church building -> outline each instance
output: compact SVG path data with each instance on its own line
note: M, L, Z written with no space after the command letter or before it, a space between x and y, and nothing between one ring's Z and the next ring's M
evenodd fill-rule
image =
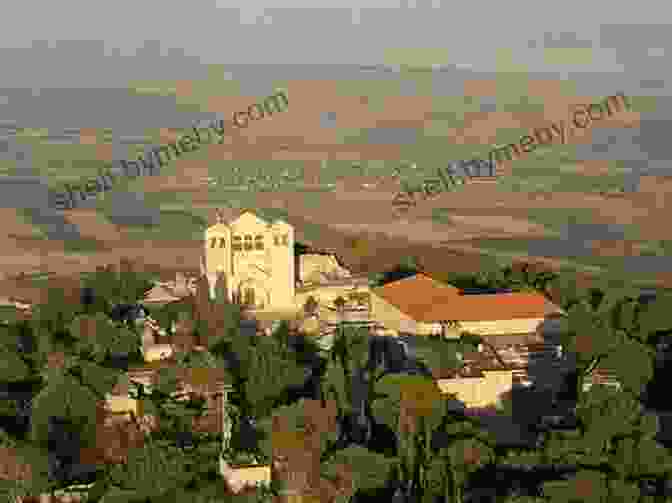
M201 272L206 274L210 287L210 295L214 298L214 288L219 274L224 274L230 301L240 303L258 309L284 309L293 307L295 300L295 284L294 227L281 220L268 222L249 210L232 219L226 221L218 210L216 224L205 230L205 250L201 265Z

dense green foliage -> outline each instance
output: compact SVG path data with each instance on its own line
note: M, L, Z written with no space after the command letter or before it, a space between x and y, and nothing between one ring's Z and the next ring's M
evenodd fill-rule
M140 362L140 324L114 314L117 305L140 303L152 283L125 263L119 272L102 268L80 282L54 284L45 303L35 306L31 321L14 320L0 328L1 446L32 467L31 480L2 481L0 490L5 494L46 492L75 483L91 483L90 500L135 502L146 501L269 501L277 488L258 489L254 494L232 497L225 492L218 470L220 454L229 460L254 459L268 463L281 453L298 467L299 452L307 452L317 468L309 477L323 500L389 501L395 492L406 500L425 503L508 502L670 502L663 489L672 476L672 455L658 440L659 426L650 404L665 386L655 385L658 346L672 330L670 296L660 294L653 302L643 302L635 290L596 283L580 288L574 278L527 268L500 267L470 275L441 277L463 288L505 288L541 291L567 311L561 326L563 349L576 360L576 371L569 383L573 403L565 410L566 422L544 423L540 410L522 410L514 397L497 413L496 420L524 426L535 435L534 441L514 445L502 441L481 418L468 415L438 390L431 376L394 371L372 351L374 338L364 329L341 326L330 349L324 353L304 336L293 336L285 323L269 337L248 337L240 334L241 308L225 301L227 284L218 281L216 300L211 300L202 287L186 301L151 309L152 316L169 332L177 322L174 336L197 339L207 350L194 352L187 344L176 353L177 367L160 369L158 383L149 390L138 384L131 386L131 395L141 400L143 413L158 417L159 429L137 433L139 442L126 450L124 462L95 462L89 471L74 469L87 461L75 454L99 448L100 422L98 405L123 377L129 363ZM235 391L227 407L234 422L228 451L222 453L222 435L192 430L193 420L205 414L205 400L179 393L179 372L184 369L221 371ZM485 342L478 336L463 333L457 341L428 338L416 346L416 355L429 370L459 368L462 354ZM584 381L597 369L608 369L621 385L620 389L599 385L585 388ZM416 268L412 260L398 268L403 276Z

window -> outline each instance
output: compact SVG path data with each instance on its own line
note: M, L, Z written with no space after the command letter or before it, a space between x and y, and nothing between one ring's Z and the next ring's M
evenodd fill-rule
M256 236L255 237L255 249L258 250L264 250L263 237L262 235L258 235Z
M255 294L254 289L250 288L246 288L244 294L244 304L248 306L254 306L255 304Z
M218 238L211 238L210 242L211 240L210 248L215 248L216 243L217 239Z
M274 245L278 246L279 244L280 246L280 237L276 235L274 237Z
M219 243L219 248L224 248L225 244L225 240L224 238L220 238L219 241L220 245Z
M241 304L241 293L239 289L235 290L237 291L234 291L232 296L234 305L235 304Z
M242 249L242 240L240 236L233 236L232 247L233 251L241 251Z
M288 235L286 234L285 233L282 237L282 243L284 246L288 246Z
M250 235L245 235L244 240L244 248L247 252L248 251L253 249L252 236Z

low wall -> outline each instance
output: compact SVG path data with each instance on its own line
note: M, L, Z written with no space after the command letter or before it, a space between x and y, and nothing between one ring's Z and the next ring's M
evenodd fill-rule
M38 496L28 496L22 497L20 496L15 499L15 503L78 503L82 501L85 501L88 494L88 490L93 484L87 485L76 485L63 489L55 490L54 495L48 494L42 494Z

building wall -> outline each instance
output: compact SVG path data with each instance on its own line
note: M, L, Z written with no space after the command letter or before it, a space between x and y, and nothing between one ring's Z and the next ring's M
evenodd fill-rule
M417 335L440 335L442 330L441 323L431 323L417 322Z
M116 413L126 413L132 411L137 417L138 413L138 400L130 398L126 396L116 396L108 394L106 398L107 405L111 412Z
M387 327L404 332L420 335L441 334L443 329L440 322L417 322L394 306L372 292L371 296L372 308L372 318L378 320ZM460 330L448 330L448 334L452 333L457 337L460 331L465 331L481 335L527 334L537 332L545 320L541 318L500 320L488 321L457 321Z
M371 291L371 317L379 322L387 328L400 332L416 334L419 328L422 330L415 321L388 302Z
M231 235L230 228L224 224L219 223L205 230L205 252L206 264L208 272L214 274L219 271L229 273L230 269L231 249ZM213 247L212 239L216 240ZM218 240L224 239L223 243Z
M334 255L309 253L303 254L299 257L299 280L303 283L307 283L313 281L318 283L323 281L325 277L342 278L346 278L351 276L351 272L340 266L337 259Z
M296 280L295 271L294 246L295 240L293 227L284 222L277 222L271 225L269 237L269 246L272 246L272 264L273 269L271 281L272 285L272 305L275 307L280 307L284 308L294 306L295 294L295 284ZM276 237L279 243L276 246Z
M325 285L323 286L318 286L313 289L308 290L304 290L296 294L295 301L297 308L302 308L309 297L312 296L321 304L333 304L334 300L340 296L347 300L348 300L348 294L352 294L353 292L362 293L370 293L370 290L368 286L358 286L354 287L351 285Z
M458 400L463 401L466 407L483 407L495 405L500 401L502 395L510 391L513 385L513 372L509 370L503 371L484 371L484 378L463 378L441 379L436 381L442 393L455 393Z
M234 492L238 492L244 488L265 483L268 484L271 480L271 470L270 465L266 465L245 467L233 467L220 458L220 473L226 480L230 487Z
M288 224L280 221L270 224L248 211L229 224L219 223L205 230L205 266L212 293L217 272L225 272L230 301L239 290L243 301L245 301L245 292L249 289L253 290L255 303L259 309L294 307L295 274L294 255L294 229ZM263 249L259 249L257 245L261 245Z
M535 333L540 327L544 320L543 318L535 318L531 319L517 319L505 320L483 321L458 321L459 330L449 330L449 333L453 333L456 338L461 331L465 331L476 334L483 335L498 335ZM440 322L417 322L416 327L416 333L419 335L428 335L432 334L439 335L443 332Z
M173 355L173 346L170 344L155 344L148 347L143 348L143 356L146 362L161 360L165 359Z
M520 319L516 319L489 321L461 321L460 324L462 330L481 335L514 334L524 334L536 332L544 321L543 316L542 318Z

